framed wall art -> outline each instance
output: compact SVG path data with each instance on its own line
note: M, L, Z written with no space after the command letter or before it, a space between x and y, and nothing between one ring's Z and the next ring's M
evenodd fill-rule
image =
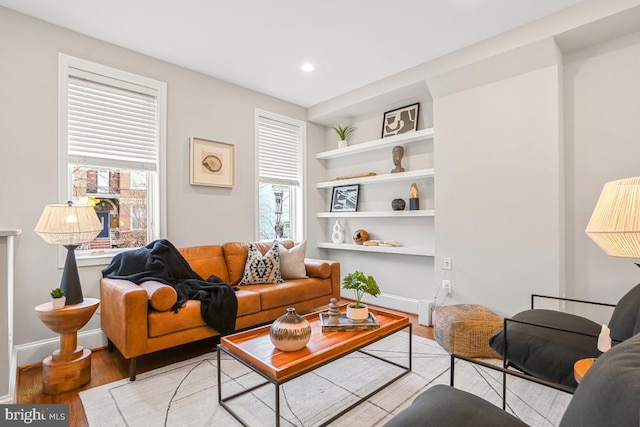
M359 188L359 184L333 187L333 191L330 212L355 212L357 208Z
M196 185L226 187L233 187L235 178L235 146L232 144L203 139L202 138L190 137L190 185Z
M401 108L389 111L384 113L382 132L382 138L417 130L419 107L419 103L409 105Z

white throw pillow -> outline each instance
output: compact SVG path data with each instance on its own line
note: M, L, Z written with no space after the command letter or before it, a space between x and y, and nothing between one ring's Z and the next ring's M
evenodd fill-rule
M280 265L282 277L284 279L288 279L307 278L306 273L306 268L304 262L306 254L306 248L307 242L304 240L290 249L286 249L283 245L279 245Z
M273 283L282 283L283 281L281 274L279 251L278 249L281 245L275 240L273 245L263 256L255 244L249 242L249 248L248 255L243 275L239 285Z

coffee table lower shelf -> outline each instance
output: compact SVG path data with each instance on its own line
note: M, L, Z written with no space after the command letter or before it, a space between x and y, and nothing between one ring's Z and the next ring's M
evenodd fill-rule
M334 415L320 426L326 426L410 372L412 368L412 325L408 321L404 324L400 324L385 333L371 334L371 340L366 340L354 347L350 345L345 351L339 352L332 351L326 359L295 372L281 379L276 378L253 363L234 353L234 349L225 347L224 340L218 345L217 362L218 403L244 426L250 426L226 403L253 391L270 383L274 385L275 391L275 425L280 427L280 386L287 382L303 375L356 351L398 367L402 368L402 372L357 401L350 405L339 413ZM222 390L221 365L221 355L222 351L236 361L239 362L264 378L266 381L234 394L223 397ZM408 366L403 365L363 350L363 348L391 335L408 328ZM353 334L355 332L334 332L332 333ZM355 334L368 334L364 330Z

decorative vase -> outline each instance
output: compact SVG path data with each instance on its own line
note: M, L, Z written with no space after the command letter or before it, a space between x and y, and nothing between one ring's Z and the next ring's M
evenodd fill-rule
M333 227L332 239L333 243L342 243L344 239L344 235L342 231L342 227L338 221L336 221Z
M338 143L338 148L346 148L348 145L347 140L339 140Z
M274 321L270 328L270 337L271 341L276 348L282 351L296 351L304 348L309 341L311 336L311 327L308 321L296 313L295 308L288 308L285 314Z
M51 302L53 307L53 309L61 309L65 307L66 301L66 296L61 296L63 297L55 298L51 298Z
M346 316L350 319L355 322L362 322L368 318L369 314L367 305L360 303L360 308L356 308L354 304L348 304L347 309Z
M393 210L396 211L400 211L405 209L406 205L406 204L405 200L401 199L394 199L391 204Z

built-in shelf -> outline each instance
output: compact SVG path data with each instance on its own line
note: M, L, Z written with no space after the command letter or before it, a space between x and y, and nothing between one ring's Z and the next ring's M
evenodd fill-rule
M365 142L342 148L334 149L316 154L316 158L321 159L331 159L346 156L353 155L375 150L411 143L433 138L434 132L432 127L427 129L424 129L370 141Z
M398 181L425 178L430 178L434 177L434 171L433 167L428 169L423 169L405 172L383 174L379 175L361 177L355 178L335 180L324 182L320 182L316 184L316 188L330 188L343 185L362 184L373 184L377 183Z
M411 247L407 246L393 247L371 246L358 245L354 243L340 243L318 242L317 245L318 248L329 249L354 251L367 252L372 252L405 255L422 256L433 257L434 253L433 249L424 247Z
M435 210L412 210L396 211L390 210L388 211L369 211L347 212L321 212L317 214L317 218L366 218L389 217L431 217L435 216Z

